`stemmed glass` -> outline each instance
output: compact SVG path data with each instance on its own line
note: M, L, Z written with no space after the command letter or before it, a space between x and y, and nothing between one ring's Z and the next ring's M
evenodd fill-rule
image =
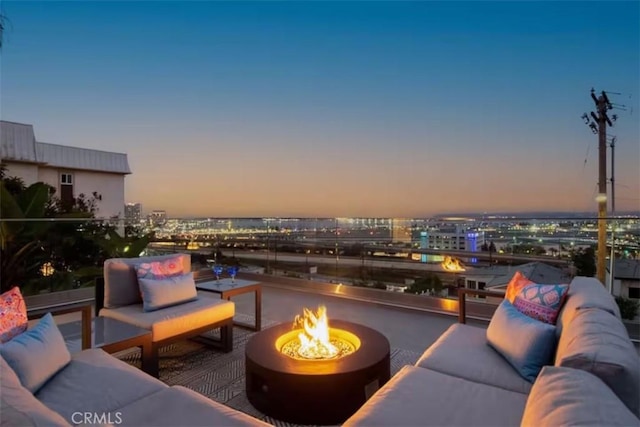
M220 276L223 272L223 267L219 265L214 265L212 269L213 273L215 274L217 283L219 284L220 282Z
M231 282L234 283L235 283L235 277L238 271L238 267L236 266L229 266L227 270L231 278Z

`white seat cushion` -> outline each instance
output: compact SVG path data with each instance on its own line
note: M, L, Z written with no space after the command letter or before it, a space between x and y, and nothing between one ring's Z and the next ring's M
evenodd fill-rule
M193 426L268 426L270 425L248 415L213 401L189 389L177 385L139 400L121 408L122 426L135 426L152 425L156 427ZM150 419L150 414L154 415Z
M569 324L565 325L557 347L556 365L569 368L582 369L598 377L609 386L636 416L640 416L640 360L636 349L628 336L627 330L622 322L616 317L610 313L597 308L579 309Z
M546 366L542 370L532 389L523 415L522 426L525 427L578 425L583 426L639 426L640 422L614 393L597 377L581 370L566 368Z
M461 324L454 324L433 344L428 348L417 362L416 366L463 378L468 380L503 388L512 391L528 394L533 385L525 379L496 351L487 342L487 329Z
M36 393L37 399L72 423L78 423L77 414L73 420L74 412L109 413L131 402L166 388L165 384L134 367L114 357L99 349L91 349L74 354L69 364L59 372ZM115 413L110 418L114 419Z
M449 426L459 427L464 426L519 426L528 395L466 380L427 369L413 366L405 366L383 387L379 390L351 417L344 423L344 427L359 426L371 427L376 426L436 426L440 427Z
M228 319L233 318L235 311L235 306L233 302L221 299L217 296L207 292L198 292L198 299L196 300L150 312L144 312L142 303L111 309L105 308L100 311L100 316L108 317L143 328L151 330L153 343L187 332Z

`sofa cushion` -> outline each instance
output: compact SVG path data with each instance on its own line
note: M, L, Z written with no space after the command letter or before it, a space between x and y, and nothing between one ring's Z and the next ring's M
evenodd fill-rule
M153 279L139 278L139 283L142 294L143 304L143 311L148 312L195 300L198 297L192 271L183 275L167 277L162 279Z
M580 425L585 426L639 426L640 422L604 383L598 378L586 372L579 370L546 366L541 372L531 391L523 414L522 425L527 427Z
M152 331L152 340L156 342L202 327L233 317L235 313L235 306L233 302L221 299L217 296L207 292L198 292L198 299L193 301L151 312L144 312L142 304L131 305L114 309L101 309L100 315L122 321Z
M620 319L620 310L615 300L597 279L589 277L575 277L571 282L565 303L559 314L556 324L557 328L557 334L560 335L564 326L569 323L580 309L593 308L598 308L608 312Z
M142 301L135 268L135 265L147 262L162 261L169 259L176 258L175 254L170 255L132 258L115 258L106 260L104 264L104 279L105 283L104 296L104 307L109 308L115 308L132 304L138 304ZM187 272L191 271L191 260L189 254L181 254L180 256L183 266L183 271Z
M435 426L519 426L528 395L483 384L444 374L428 369L411 366L405 366L388 382L380 389L351 417L342 425L347 426L419 426L428 424Z
M519 311L530 317L555 326L560 309L565 300L569 285L543 284L531 284L522 288L515 298L513 305Z
M634 414L640 415L640 359L636 350L629 338L624 324L612 314L596 308L579 310L569 324L565 326L558 344L555 365L585 370L598 377L612 389Z
M123 362L99 349L91 349L74 354L70 363L36 393L36 397L49 408L57 412L71 423L73 412L108 413L167 387L164 383Z
M0 426L70 426L60 415L48 408L36 398L31 392L21 385L20 381L16 374L1 356L0 359Z
M23 386L34 394L42 385L68 364L71 358L63 337L53 319L52 315L48 312L38 323L35 327L15 337L0 347L0 353L18 376Z
M557 341L554 326L529 317L516 309L508 300L504 300L498 307L491 320L487 332L487 342L498 352L528 381L533 382L544 365L552 363Z
M169 427L180 426L266 426L270 425L248 415L213 401L189 389L178 386L174 386L136 401L120 409L120 417L125 425L137 426L148 425L150 421L149 414L153 414L153 426L165 426Z
M500 387L509 390L527 394L530 390L532 385L526 380L497 352L487 343L487 333L486 329L463 324L454 324L428 348L417 362L416 366L426 368L446 374L463 378L472 381ZM469 357L470 353L474 357Z
M26 305L19 288L17 286L0 295L0 343L6 342L27 330L28 324Z
M526 286L534 283L525 276L519 271L516 272L508 284L505 295L505 299L512 303L514 302L515 298L522 288Z

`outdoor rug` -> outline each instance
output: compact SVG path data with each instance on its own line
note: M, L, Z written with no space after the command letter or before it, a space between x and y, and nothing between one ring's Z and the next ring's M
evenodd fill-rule
M189 388L213 400L262 420L268 423L278 426L290 426L291 424L274 419L259 412L251 405L246 396L245 384L244 352L246 343L255 332L236 327L234 331L234 341L233 352L225 353L207 347L197 342L187 340L162 348L160 354L160 380L170 386L179 385ZM415 363L421 355L417 353L392 347L391 352L391 372L392 376L405 365ZM135 366L140 367L140 352L136 350L129 350L115 355L121 359ZM249 316L236 315L236 320L252 323L253 318ZM263 320L263 329L276 324Z

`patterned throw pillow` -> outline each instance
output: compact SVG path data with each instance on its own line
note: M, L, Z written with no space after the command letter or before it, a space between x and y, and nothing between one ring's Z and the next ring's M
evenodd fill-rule
M549 324L555 325L560 310L566 298L569 287L567 284L534 284L523 287L515 298L514 306L521 312L532 318L536 319Z
M28 322L26 306L24 299L21 294L20 290L17 286L0 295L0 343L4 343L27 330Z
M136 272L138 279L151 279L155 280L168 278L181 275L183 274L183 265L180 257L176 257L160 261L156 261L138 264L135 265Z
M519 271L517 271L508 284L506 292L505 297L509 302L513 304L515 300L516 295L521 291L521 289L528 285L535 284L525 276Z

